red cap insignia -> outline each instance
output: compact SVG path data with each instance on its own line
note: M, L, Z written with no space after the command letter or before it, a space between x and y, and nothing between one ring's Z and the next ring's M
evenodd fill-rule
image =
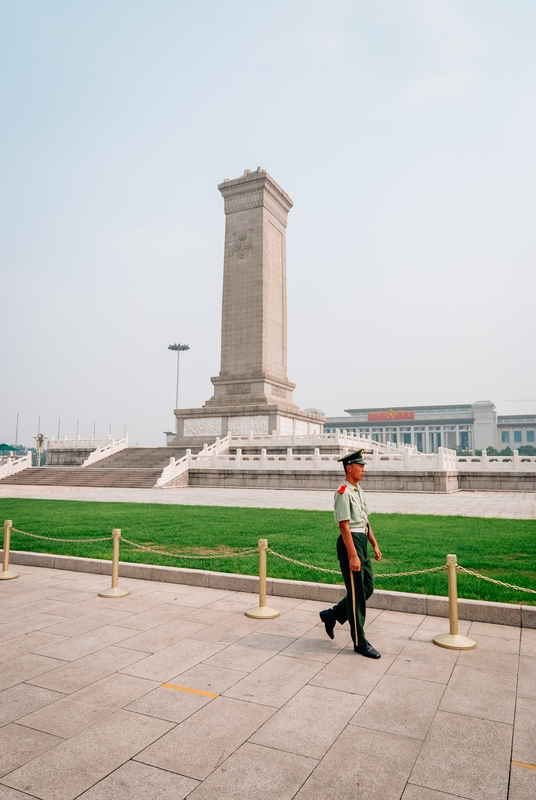
M347 486L344 484L338 489L338 493L343 494L346 490Z

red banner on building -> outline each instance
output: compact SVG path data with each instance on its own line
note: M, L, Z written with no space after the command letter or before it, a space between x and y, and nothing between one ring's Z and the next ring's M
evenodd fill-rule
M368 422L381 421L413 420L415 416L415 411L401 410L398 411L390 409L386 411L368 412Z

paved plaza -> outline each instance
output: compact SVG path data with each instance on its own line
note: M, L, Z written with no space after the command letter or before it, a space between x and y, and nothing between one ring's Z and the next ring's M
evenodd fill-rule
M172 489L89 488L61 486L21 486L0 484L0 498L9 497L76 500L110 502L136 502L193 505L274 508L297 508L309 510L333 510L333 491L214 488L189 487ZM453 515L521 519L536 519L536 494L521 492L474 492L462 491L450 494L395 492L373 492L367 491L367 501L373 512L386 513Z
M354 654L347 627L337 627L335 641L329 641L318 618L320 603L280 597L269 599L282 613L278 619L263 621L246 618L244 610L258 603L255 595L184 585L122 579L120 584L132 592L126 598L107 600L96 595L110 580L102 576L18 565L19 579L0 583L0 800L179 800L186 797L196 800L342 800L365 797L369 800L533 800L536 794L536 630L460 621L460 631L476 639L477 649L463 652L440 649L432 643L433 635L448 630L446 619L369 609L368 638L383 654L378 662Z

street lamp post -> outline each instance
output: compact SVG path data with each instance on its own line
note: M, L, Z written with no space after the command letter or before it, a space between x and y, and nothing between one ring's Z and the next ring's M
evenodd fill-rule
M178 344L172 344L168 346L168 349L177 352L177 360L176 383L176 395L175 408L178 409L179 387L179 359L181 351L186 351L190 349L189 345L177 343Z
M41 432L37 432L39 433L33 437L36 441L36 466L39 467L41 466L41 459L45 444L45 436Z

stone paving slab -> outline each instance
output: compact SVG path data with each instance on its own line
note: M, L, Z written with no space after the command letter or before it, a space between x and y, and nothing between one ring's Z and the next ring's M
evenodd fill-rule
M30 796L26 793L22 793L10 788L6 786L0 785L0 800L27 800Z
M421 641L413 639L407 642L389 669L388 674L398 676L447 684L451 677L458 655L457 651L449 651L445 654L429 640L431 634L436 636L437 626L435 630L426 631L427 640Z
M349 725L340 735L296 797L300 800L340 800L340 798L362 797L368 800L399 800L404 789L422 744L419 740Z
M158 800L184 800L199 783L183 776L161 770L130 760L114 772L87 791L80 795L80 800L143 800L154 798Z
M18 658L5 662L0 665L0 691L8 688L47 672L58 666L61 666L64 662L54 658L48 658L44 656L33 653L29 653Z
M461 652L435 647L432 636L445 631L445 618L370 608L367 637L383 652L378 662L354 654L347 626L336 626L334 641L329 640L317 615L323 603L275 596L269 601L281 610L281 617L268 621L247 619L243 612L257 599L247 593L129 580L130 596L111 600L97 597L98 576L21 565L19 580L0 583L0 635L5 628L11 637L1 643L0 670L8 684L0 692L0 800L172 800L256 800L339 800L360 796L374 800L534 800L536 793L536 630L481 622L460 621L460 630L477 640L476 650ZM24 608L18 619L23 631L16 636L4 615ZM51 601L65 603L74 613L60 614ZM68 592L68 600L55 600L60 591Z
M411 738L424 740L437 710L445 688L440 684L435 682L386 674L382 678L350 722L358 726Z
M146 763L200 780L204 780L219 766L225 761L273 714L273 709L250 702L224 697L217 697L159 740L141 752L136 758Z
M530 698L536 701L536 659L523 656L521 656L519 664L518 687L518 696Z
M104 719L117 710L148 693L159 685L155 682L116 673L87 686L55 702L19 719L19 724L66 739L73 737L78 733Z
M22 725L11 723L0 727L0 776L10 772L60 743L62 738L39 731L30 729Z
M509 800L532 800L536 795L536 772L523 767L519 768L514 765L511 774L509 790Z
M305 685L250 738L250 742L317 759L322 758L351 719L365 698L361 696L309 685ZM323 711L322 716L318 712L320 707Z
M469 714L474 717L502 722L513 723L516 700L516 689L517 675L490 669L478 669L461 665L456 665L440 705L440 710L460 714Z
M49 689L66 693L73 693L120 670L145 657L145 653L134 650L128 650L113 646L85 655L72 662L67 663L27 681L27 683Z
M17 685L4 690L0 692L0 726L3 726L19 719L23 716L47 705L52 704L57 700L61 699L64 695L60 693L37 687L22 682Z
M294 490L213 488L191 487L168 489L135 489L63 487L0 485L0 498L7 497L76 500L107 502L133 502L187 505L304 509L333 511L333 492L321 490ZM536 492L477 492L461 491L451 494L396 492L376 492L368 490L366 497L372 512L385 513L452 515L522 519L536 519ZM338 482L334 477L334 491Z
M476 718L466 714L454 714L438 711L435 717L410 777L409 782L442 791L471 800L504 800L508 795L512 725Z
M246 743L233 754L222 766L213 773L190 795L191 800L213 800L227 798L235 800L289 800L296 796L296 792L317 765L315 760L278 750Z
M225 692L225 696L257 703L271 707L280 708L298 692L322 668L321 664L310 660L297 660L281 655L276 655L238 682Z
M5 776L1 780L5 784L42 800L72 800L133 757L143 748L160 738L172 727L172 723L121 710L110 716L97 725L93 725Z

